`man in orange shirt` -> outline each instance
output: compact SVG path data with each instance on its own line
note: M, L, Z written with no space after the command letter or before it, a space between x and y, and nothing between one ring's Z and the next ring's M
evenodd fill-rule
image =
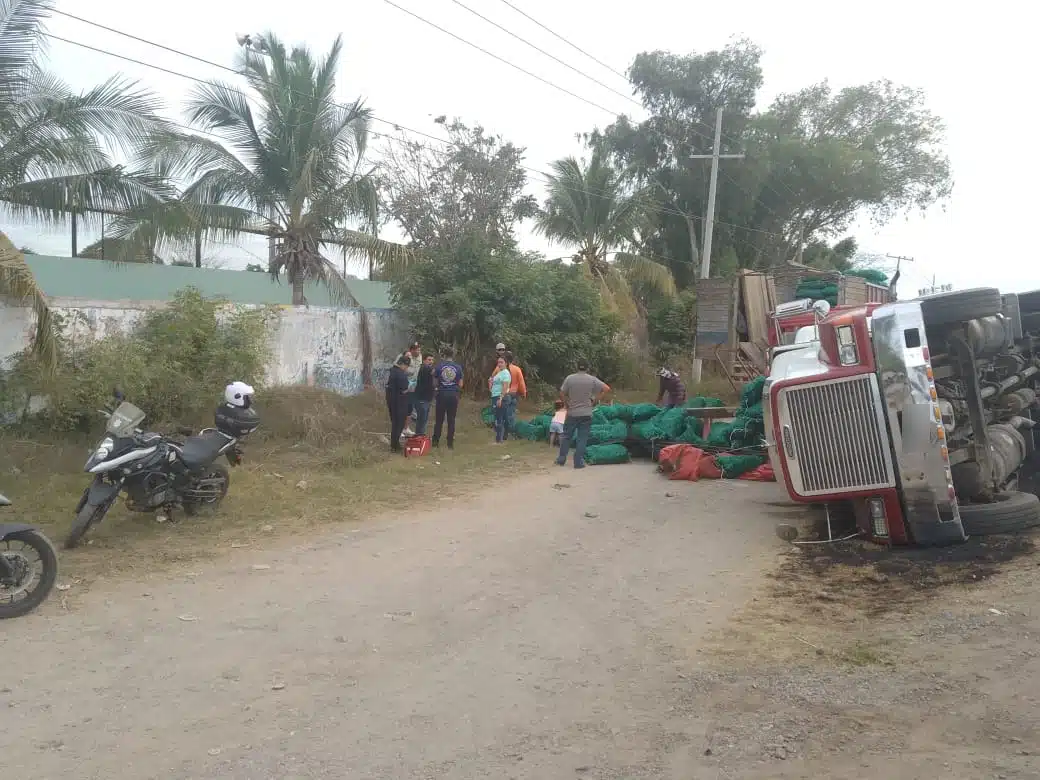
M507 405L506 415L507 419L506 429L507 433L514 431L517 406L520 398L526 398L527 388L523 372L514 361L514 354L510 351L506 351L503 356L510 374L511 381L508 393L505 400Z

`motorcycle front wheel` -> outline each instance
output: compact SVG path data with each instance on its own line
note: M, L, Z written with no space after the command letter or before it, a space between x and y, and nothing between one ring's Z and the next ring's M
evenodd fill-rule
M184 493L182 504L184 512L189 516L194 516L204 512L214 512L228 492L230 480L230 474L227 468L219 464L213 463L195 477L189 487Z
M30 530L9 534L0 544L0 555L4 556L13 574L11 581L0 581L0 619L20 617L36 609L49 595L56 581L58 570L57 553L48 538L38 531ZM21 547L13 548L11 543L17 543Z
M111 500L99 505L91 505L84 502L79 510L67 536L64 545L66 549L72 549L78 546L83 537L94 524L101 522L114 502L116 496L112 496Z

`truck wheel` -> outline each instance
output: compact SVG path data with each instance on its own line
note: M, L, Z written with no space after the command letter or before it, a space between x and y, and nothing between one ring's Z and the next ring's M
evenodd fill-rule
M995 288L977 288L940 294L920 299L924 324L928 326L937 326L951 324L993 315L1000 313L1003 307L1000 291Z
M1018 492L997 493L992 503L961 504L959 508L964 532L970 536L1011 533L1020 531L1040 525L1040 498L1030 493Z
M1040 289L1018 294L1020 312L1024 315L1028 313L1036 312L1040 312Z

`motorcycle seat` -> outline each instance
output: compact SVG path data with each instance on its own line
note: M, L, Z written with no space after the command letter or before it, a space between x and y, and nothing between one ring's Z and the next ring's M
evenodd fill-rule
M204 432L200 435L187 438L181 450L181 458L186 467L192 471L206 466L213 462L217 457L221 448L229 442L229 438L214 430Z

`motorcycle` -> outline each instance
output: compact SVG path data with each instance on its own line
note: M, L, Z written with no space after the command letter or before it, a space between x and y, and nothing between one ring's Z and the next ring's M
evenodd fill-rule
M259 426L258 419L243 421L226 416L218 407L215 428L207 428L183 440L143 430L139 427L147 415L125 399L117 389L113 396L119 404L113 411L98 410L108 418L105 435L86 462L83 470L94 475L93 482L85 489L75 510L76 516L64 543L67 550L76 547L90 528L101 522L122 492L126 497L126 506L130 511L156 514L159 520L167 518L174 509L181 508L187 515L195 515L205 509L215 510L227 493L230 482L229 470L216 461L223 455L232 467L241 464L243 454L238 442Z
M0 619L19 617L32 611L45 601L55 584L58 571L57 553L49 539L33 526L21 523L0 523ZM0 507L10 506L11 502L0 493Z

